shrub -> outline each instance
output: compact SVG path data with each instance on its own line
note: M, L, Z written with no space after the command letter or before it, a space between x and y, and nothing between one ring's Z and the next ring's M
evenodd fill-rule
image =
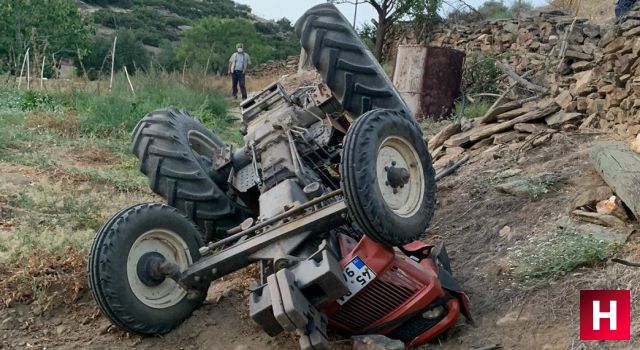
M29 111L37 109L52 109L52 100L50 96L41 92L30 90L23 94L20 100L20 106L23 111Z
M487 93L498 93L497 85L501 72L495 66L495 58L484 54L476 52L467 57L463 74L463 89L466 94Z

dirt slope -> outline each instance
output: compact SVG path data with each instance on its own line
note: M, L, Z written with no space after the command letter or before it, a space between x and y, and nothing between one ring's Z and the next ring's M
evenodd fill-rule
M479 153L455 175L445 178L439 185L437 214L426 240L430 242L446 241L456 276L469 293L477 326L473 327L461 321L446 337L429 347L439 349L466 349L498 344L507 349L551 349L596 348L593 344L580 344L578 340L578 297L580 289L617 288L634 288L640 281L640 271L608 263L589 264L567 273L526 279L517 273L522 267L545 262L536 254L521 258L515 252L526 251L538 242L552 241L558 220L568 215L574 198L581 189L603 183L587 161L587 151L595 140L606 135L560 134L541 146L518 155L520 144L511 144L490 152ZM51 312L36 316L29 305L0 309L1 333L1 348L77 348L98 349L125 348L148 349L293 349L297 347L297 340L289 334L270 339L247 317L246 288L252 272L243 272L216 282L211 288L205 306L177 330L163 337L145 338L128 334L113 327L100 314L86 290L75 304L55 307ZM532 185L529 193L517 196L499 192L494 186L516 178L526 178L548 172L562 174L561 180L541 189ZM637 261L640 247L637 237L632 235L630 241L618 255ZM637 344L615 343L607 347L612 348L629 348ZM640 326L636 319L633 325L633 338L637 338ZM335 348L348 346L348 342L336 341ZM504 227L509 226L509 233L505 234Z

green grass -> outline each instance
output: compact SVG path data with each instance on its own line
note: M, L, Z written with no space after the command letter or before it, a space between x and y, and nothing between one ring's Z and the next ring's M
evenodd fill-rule
M468 119L475 119L484 116L491 106L493 104L483 99L480 99L472 103L467 100L464 105L464 110L461 102L456 102L454 110L452 113L452 117L457 117L461 115Z
M134 82L136 94L132 94L124 77L118 76L114 84L113 92L98 94L77 90L56 92L20 91L0 88L0 161L41 168L61 172L97 183L108 184L120 191L142 190L147 187L145 178L137 169L136 162L130 152L130 132L144 115L158 108L173 106L185 109L228 142L238 144L242 142L238 124L227 113L227 102L220 92L208 88L191 89L171 79L148 74L136 76ZM109 166L99 167L70 165L64 157L92 148L102 150L116 157Z
M619 248L619 244L607 242L597 239L590 235L583 234L569 227L557 231L549 235L533 235L526 244L509 248L511 261L514 268L515 276L522 280L545 279L556 279L581 266L588 266L604 259Z
M135 97L131 92L124 75L118 75L115 80L112 93L102 91L100 95L77 90L69 92L52 94L53 104L69 108L77 113L80 120L80 130L82 134L89 134L101 136L110 136L114 134L131 131L142 117L155 109L172 106L185 109L228 142L240 142L241 138L238 127L233 124L233 118L227 115L227 103L222 93L213 89L197 90L189 88L169 78L161 78L152 73L137 75L134 80Z

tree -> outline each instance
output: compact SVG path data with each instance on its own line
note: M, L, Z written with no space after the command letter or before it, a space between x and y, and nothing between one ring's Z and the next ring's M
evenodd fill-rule
M430 4L432 0L366 0L365 2L374 8L377 14L377 20L372 20L376 30L376 35L374 51L374 55L380 62L383 58L383 49L384 41L389 30L395 23L401 19L417 13L421 13L421 10L425 10L434 8ZM330 0L330 2L338 4L343 3L356 4L350 0ZM433 3L438 3L435 13L436 15L439 8L440 1L433 1Z
M502 0L492 0L484 2L479 8L478 6L478 11L482 14L484 18L493 19L510 18L512 15L508 7L504 4Z
M0 4L0 61L8 61L12 63L14 70L27 48L31 48L33 54L35 70L43 55L55 54L56 58L65 57L76 57L78 51L83 52L88 46L94 29L92 25L79 14L75 1L71 0L2 0Z
M228 59L235 50L236 43L244 43L245 49L251 56L253 64L261 63L275 56L275 48L271 47L264 43L264 36L258 33L254 24L246 19L223 19L208 17L199 21L191 28L184 32L183 37L175 51L176 60L188 61L190 65L198 65L202 67L207 67L208 71L222 72L226 71Z
M414 32L414 35L419 44L425 43L429 41L428 34L441 19L438 13L438 11L442 5L442 0L424 0L414 4L409 11L409 15L411 18L411 25Z
M149 55L142 44L133 31L129 30L123 30L116 33L118 36L114 66L117 71L121 71L125 65L129 73L134 74L141 69L146 69L149 65ZM89 79L94 80L99 78L101 74L109 73L110 65L110 55L114 39L113 37L107 38L96 36L92 44L82 59L85 68ZM81 67L78 61L76 61L76 68L80 73Z

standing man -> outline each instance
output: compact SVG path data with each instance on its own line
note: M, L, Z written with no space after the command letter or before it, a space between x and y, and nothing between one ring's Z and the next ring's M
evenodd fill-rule
M251 63L250 56L244 52L242 43L238 43L236 46L237 52L233 53L229 61L229 72L232 76L232 95L234 99L237 98L238 89L238 85L239 85L243 100L247 98L247 94L245 86L245 74L248 67Z

